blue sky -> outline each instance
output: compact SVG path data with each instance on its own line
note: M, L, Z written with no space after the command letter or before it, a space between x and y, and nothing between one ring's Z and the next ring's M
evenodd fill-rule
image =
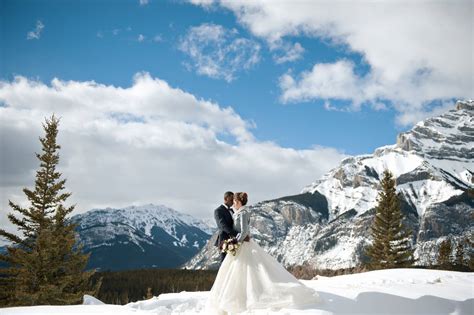
M275 64L267 46L261 50L261 61L249 70L238 71L236 79L231 82L207 77L186 69L182 62L188 61L187 55L178 49L179 41L190 27L206 23L221 25L228 29L237 29L240 36L253 39L264 46L264 40L256 38L238 23L235 16L227 10L207 9L178 1L152 1L146 5L140 5L138 1L122 0L113 2L104 1L2 1L3 52L1 78L5 80L12 80L14 75L21 75L48 83L54 78L80 81L93 80L98 83L126 87L131 85L133 74L145 70L153 76L165 80L171 85L182 89L202 98L216 101L222 106L230 106L245 119L256 123L253 132L258 139L274 141L280 145L298 149L310 148L315 145L334 147L348 154L370 153L379 146L394 143L397 133L408 128L394 124L394 110L375 111L368 108L350 112L327 111L320 100L282 104L279 98L278 78L290 68L295 72L303 71L316 62L333 62L342 58L352 60L361 74L366 73L368 66L361 55L350 51L347 47L316 38L295 38L305 49L302 58L290 64ZM39 19L45 26L39 40L27 40L26 34L34 28ZM160 42L140 42L136 39L142 34L149 39L160 35Z
M378 147L395 143L397 134L412 127L418 121L453 108L455 99L473 98L472 1L361 1L236 1L206 0L24 1L0 0L0 131L2 150L0 165L1 209L7 209L9 199L25 203L21 188L32 185L37 164L33 152L40 150L37 138L42 133L41 122L53 113L60 115L61 170L68 180L68 189L73 192L71 202L77 203L77 212L106 206L121 207L150 203L163 204L199 217L209 217L225 190L248 191L251 203L298 193L349 155L370 154ZM0 226L7 226L6 211L2 210Z

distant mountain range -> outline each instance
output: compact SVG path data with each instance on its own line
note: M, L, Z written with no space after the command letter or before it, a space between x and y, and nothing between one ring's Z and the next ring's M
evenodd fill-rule
M252 206L252 235L257 242L286 266L307 263L317 267L334 269L352 267L367 259L363 253L363 248L369 244L371 222L374 216L380 178L385 169L389 169L397 178L397 190L406 224L414 231L413 239L419 264L425 265L434 260L441 240L448 237L455 243L472 236L474 210L474 101L458 101L455 108L441 115L419 122L410 131L399 134L396 144L379 148L372 154L348 157L321 178L304 188L301 194L258 203ZM210 242L184 266L188 268L201 269L218 267L218 253Z
M381 174L386 168L393 172L397 180L397 189L406 223L414 232L413 238L416 248L415 255L424 266L435 258L441 239L448 238L456 242L472 236L474 209L474 101L461 101L456 104L456 108L438 116L421 121L410 130L399 135L396 144L379 148L372 154L348 157L321 178L304 188L300 194L288 196L251 205L253 238L271 254L286 266L308 263L320 268L338 269L355 266L366 259L362 250L369 243L370 227L374 213ZM101 270L116 270L146 268L173 268L210 269L218 267L218 253L212 244L216 234L212 223L202 221L164 206L148 205L120 208L95 209L73 216L72 220L77 223L78 240L84 244L85 252L91 252L88 268L97 268Z
M72 220L78 224L77 230L79 240L84 246L84 250L91 253L88 268L97 268L101 270L115 270L149 268L174 268L178 267L187 261L193 256L204 246L214 230L208 223L164 206L149 205L133 206L121 209L108 208L104 209L96 209L73 216Z

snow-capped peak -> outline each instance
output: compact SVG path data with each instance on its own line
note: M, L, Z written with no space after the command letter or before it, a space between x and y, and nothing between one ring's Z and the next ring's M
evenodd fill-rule
M473 178L474 162L474 101L459 101L454 109L441 115L424 120L415 125L410 131L402 133L398 136L396 144L384 146L376 149L373 154L345 158L338 167L333 169L318 180L302 189L302 193L318 191L327 198L330 210L330 219L354 208L360 214L376 206L376 198L381 175L385 169L390 170L396 178L411 178L411 180L402 180L398 189L417 207L417 211L421 215L429 204L446 200L453 196L461 194L463 190L474 186ZM418 189L422 192L420 196Z
M171 208L161 205L148 204L144 205L136 205L130 206L120 209L108 207L104 209L93 209L85 213L74 216L80 220L80 225L89 225L91 220L98 223L104 223L116 221L126 222L130 225L135 227L142 231L147 235L151 235L151 230L154 226L158 226L174 237L179 241L181 238L176 233L175 225L182 225L195 226L208 234L212 234L214 228L204 221L196 218L188 214L181 213Z
M344 158L338 166L310 185L304 188L301 194L263 202L252 206L251 231L253 239L286 266L308 264L322 269L327 268L334 269L354 267L360 264L366 257L364 250L371 240L370 229L372 224L383 171L387 169L393 173L397 181L400 204L406 226L413 231L413 242L415 249L415 257L420 265L432 264L438 251L440 238L450 238L456 245L472 235L472 210L474 206L471 190L474 186L473 174L474 166L473 149L474 131L472 102L458 102L457 109L419 123L409 132L402 134L397 144L380 147L374 153ZM219 265L218 253L210 241L203 249L185 265L189 268L213 268Z

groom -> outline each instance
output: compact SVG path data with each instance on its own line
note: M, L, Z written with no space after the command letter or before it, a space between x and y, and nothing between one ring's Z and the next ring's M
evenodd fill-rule
M220 252L222 244L225 240L236 236L237 232L234 228L234 223L232 215L233 215L233 211L231 207L233 203L233 199L234 195L232 191L227 191L224 195L224 203L214 210L214 216L218 229L218 235L216 241L214 245L218 248ZM226 253L220 253L220 258L221 262L225 259Z

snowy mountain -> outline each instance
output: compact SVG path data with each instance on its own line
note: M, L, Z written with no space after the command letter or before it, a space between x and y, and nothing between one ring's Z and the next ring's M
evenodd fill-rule
M156 267L161 268L171 268L180 266L198 252L205 244L213 232L213 228L208 224L189 215L180 213L164 206L149 205L133 206L122 209L94 209L85 213L73 216L72 220L78 223L77 231L80 242L84 245L85 252L91 252L88 268L94 268L115 270Z
M346 158L335 168L313 183L304 188L301 194L263 202L251 206L253 213L252 234L258 243L285 265L299 265L307 262L320 268L334 269L352 267L365 260L363 249L370 241L370 226L374 215L381 173L387 168L397 177L397 188L402 210L405 215L405 224L413 230L413 242L416 246L415 254L422 266L434 261L440 241L447 237L456 242L471 236L473 227L472 222L474 203L474 101L459 101L454 109L443 114L420 122L409 131L400 134L395 145L386 146L376 149L374 153ZM217 252L210 243L185 265L189 268L215 268L218 262Z

